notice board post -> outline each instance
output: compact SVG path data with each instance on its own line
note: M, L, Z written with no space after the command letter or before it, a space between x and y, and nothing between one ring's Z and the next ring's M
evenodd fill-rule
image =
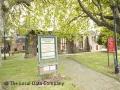
M58 65L58 58L57 43L57 37L55 36L38 36L38 59L39 63L38 68L39 74L42 75L54 73L57 71Z

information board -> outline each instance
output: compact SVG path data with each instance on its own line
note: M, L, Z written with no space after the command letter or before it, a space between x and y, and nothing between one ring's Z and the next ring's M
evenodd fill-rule
M38 50L39 64L39 70L41 75L41 73L44 74L53 72L57 70L57 58L58 60L57 56L58 52L57 54L57 38L54 36L38 36Z
M56 37L52 36L38 36L38 49L39 57L39 61L42 60L46 59L44 60L51 59L57 59L57 47L56 43L57 45L56 40L57 40Z

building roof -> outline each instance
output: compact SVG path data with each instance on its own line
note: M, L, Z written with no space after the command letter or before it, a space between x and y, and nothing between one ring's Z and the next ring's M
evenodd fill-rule
M25 36L18 36L16 39L16 43L25 43Z

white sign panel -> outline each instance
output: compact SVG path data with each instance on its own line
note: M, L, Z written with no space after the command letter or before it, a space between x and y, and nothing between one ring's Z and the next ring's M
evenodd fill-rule
M50 65L50 71L55 70L56 70L56 65L52 65L51 67Z
M51 51L55 52L55 45L53 44L41 44L41 50L42 54L44 52L51 52Z
M44 71L49 71L49 66L46 66L44 67L43 68Z
M54 43L54 38L44 37L42 37L41 40L41 44L46 43L50 43L48 44L53 43L54 45L55 41Z
M48 71L55 71L57 67L55 66L57 65L48 65L50 66L46 66L42 67L43 71L47 72Z
M40 57L38 58L43 59L50 59L54 58L55 60L56 56L56 38L54 37L39 37L39 43L40 41L39 46L39 53Z
M42 56L42 60L43 59L55 58L55 52L49 52L45 53L42 53L41 58Z

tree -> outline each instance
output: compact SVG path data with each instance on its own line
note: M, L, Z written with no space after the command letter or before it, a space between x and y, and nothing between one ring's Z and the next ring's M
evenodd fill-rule
M80 33L80 29L82 31L86 30L85 27L86 29L88 25L86 16L83 16L84 14L79 11L79 3L78 5L77 1L71 0L70 1L66 0L33 0L33 2L29 4L25 4L26 2L22 0L22 1L20 0L20 2L17 2L17 0L15 0L15 2L11 0L9 0L10 6L13 5L9 11L9 16L7 20L8 20L6 26L7 24L8 29L13 28L18 33L22 35L24 35L30 30L34 30L36 33L36 30L41 31L53 30L58 37L66 38L68 42L73 43L74 39L81 37ZM20 19L21 17L25 19L24 20L21 25ZM78 16L76 15L82 16L82 18L80 17L78 18L77 17L73 18L74 16ZM27 14L25 15L21 14L24 12ZM78 19L76 21L74 21L76 18ZM28 5L27 7L25 6ZM80 20L81 22L78 21ZM57 35L56 33L57 31Z
M116 18L117 32L120 33L120 14L119 16L120 12L120 0L78 0L79 5L84 13L91 19L99 26L102 26L108 28L108 30L114 31L114 23L113 23Z
M73 47L74 39L81 37L80 33L79 35L81 29L83 30L87 25L87 19L86 17L82 18L78 18L78 20L74 21L73 22L74 18L72 18L80 13L81 12L77 10L78 8L77 1L72 1L74 0L69 1L65 0L61 1L58 0L54 2L52 0L49 2L41 2L40 0L36 0L32 2L32 6L30 6L26 13L28 14L24 16L24 23L23 25L19 25L19 17L18 13L20 12L16 12L12 15L16 16L16 20L14 17L12 20L13 26L15 27L19 27L19 30L16 30L20 33L26 33L25 30L26 29L28 30L26 31L33 29L31 30L37 31L35 30L42 31L53 30L53 33L59 37L57 38L66 38L68 42L68 46L71 42L72 47ZM22 6L21 8L20 6L19 8L23 10ZM78 21L81 20L81 22ZM69 46L68 48L70 49Z
M107 41L109 37L114 37L114 33L113 32L108 30L109 29L104 28L103 27L100 33L100 34L97 39L97 43L100 45L103 45L107 47ZM118 39L119 40L120 40L120 35L118 34L117 33ZM118 43L118 45L120 45L119 41Z
M29 6L31 1L32 0L0 0L0 32L5 33L1 35L4 35L4 47L5 45L5 34L6 26L5 28L6 23L6 19L10 9L15 5L20 4L25 4ZM5 58L5 52L4 54L4 60Z
M29 6L31 1L33 0L0 0L0 18L1 24L0 22L1 27L0 25L1 29L0 31L3 31L4 30L5 22L6 24L5 19L5 17L6 19L10 10L13 6L21 4Z
M105 29L101 30L100 35L98 37L97 42L100 46L101 45L107 46L107 41L109 37L113 37L114 35L114 33L113 32L108 30L104 28Z

